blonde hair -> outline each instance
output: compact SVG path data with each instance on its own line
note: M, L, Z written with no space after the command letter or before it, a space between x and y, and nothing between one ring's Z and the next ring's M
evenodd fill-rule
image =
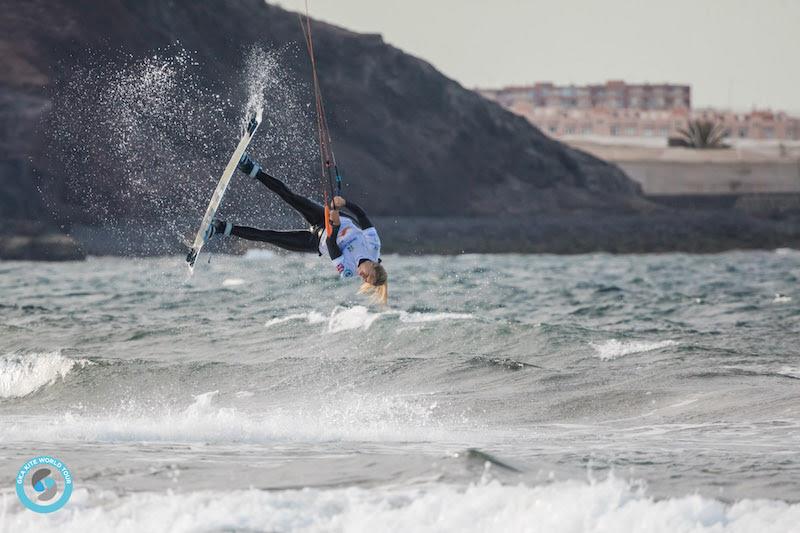
M384 267L380 263L374 263L375 277L375 284L363 282L358 292L360 294L369 294L373 302L386 305L388 301L388 275Z

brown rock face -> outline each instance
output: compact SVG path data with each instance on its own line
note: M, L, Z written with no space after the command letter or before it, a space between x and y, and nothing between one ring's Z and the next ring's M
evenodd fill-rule
M452 215L559 212L581 210L636 210L641 203L639 188L616 167L545 137L531 125L442 75L429 64L384 43L379 36L358 34L317 22L313 28L321 78L337 154L346 171L348 194L362 198L374 215ZM109 67L177 44L192 53L199 66L201 79L212 91L226 86L226 81L242 77L244 51L254 45L269 50L287 50L285 66L302 87L308 87L309 69L297 16L259 0L228 2L197 2L189 0L27 1L5 2L0 20L0 159L0 213L5 218L46 220L55 216L60 223L98 223L72 198L70 180L97 180L89 186L96 192L113 186L114 161L106 161L107 173L72 167L60 171L63 154L52 153L40 120L52 111L53 88L64 78L75 75L75 68L87 55ZM135 201L128 198L105 205L106 216L126 216L138 210ZM44 182L46 195L39 190Z
M243 87L253 73L248 58L253 49L268 50L279 66L267 94L266 118L251 152L267 169L304 193L319 195L310 70L297 15L257 0L202 2L191 0L29 0L0 2L0 257L76 257L82 253L151 254L184 252L183 237L195 230L219 174L236 141L244 109ZM313 23L315 47L337 157L345 177L345 196L359 200L380 223L386 251L416 252L513 251L569 253L594 251L637 252L680 250L699 251L800 245L800 223L792 206L780 209L779 219L758 218L757 210L743 208L681 209L649 202L638 187L617 167L552 140L525 121L442 75L427 63L384 43L379 36L358 34L323 23ZM239 175L225 198L223 215L241 223L265 227L295 227L300 220L258 184ZM175 56L176 49L192 67L190 84L171 87L178 95L162 101L131 66ZM41 236L68 231L82 245L47 240ZM119 116L114 113L120 99L126 101Z

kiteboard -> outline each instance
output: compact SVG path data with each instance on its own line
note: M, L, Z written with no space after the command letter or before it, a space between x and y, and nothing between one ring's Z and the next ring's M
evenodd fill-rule
M237 146L224 170L210 201L189 253L186 258L189 268L193 269L198 256L203 246L207 241L210 227L230 181L237 168L239 162L246 151L253 137L261 122L263 112L259 109L251 118Z

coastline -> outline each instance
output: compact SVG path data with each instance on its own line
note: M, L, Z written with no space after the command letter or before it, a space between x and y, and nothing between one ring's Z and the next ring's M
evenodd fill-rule
M25 260L48 261L67 261L84 260L87 255L82 246L69 235L58 233L45 233L38 235L6 235L0 236L0 260Z
M736 207L721 206L701 210L654 207L654 212L645 214L614 214L582 213L535 215L505 215L494 217L372 217L381 234L384 253L411 255L421 254L454 255L465 253L577 254L588 253L636 254L643 253L715 253L738 249L800 248L800 220L791 217L781 220L753 216ZM0 238L0 260L80 260L88 256L154 256L186 253L186 247L175 234L155 234L144 229L140 223L131 222L111 228L95 226L73 226L69 235L49 233L36 236L7 236ZM271 248L237 239L213 243L212 253L243 254L249 249ZM674 201L688 202L687 196Z

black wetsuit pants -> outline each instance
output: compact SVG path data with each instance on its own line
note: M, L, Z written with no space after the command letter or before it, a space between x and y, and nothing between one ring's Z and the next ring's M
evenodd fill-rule
M290 251L299 252L314 252L319 253L319 242L324 229L324 207L291 191L284 183L260 169L255 177L304 217L304 218L312 227L305 230L292 230L286 231L266 230L243 226L233 226L231 234L244 239L265 242Z

